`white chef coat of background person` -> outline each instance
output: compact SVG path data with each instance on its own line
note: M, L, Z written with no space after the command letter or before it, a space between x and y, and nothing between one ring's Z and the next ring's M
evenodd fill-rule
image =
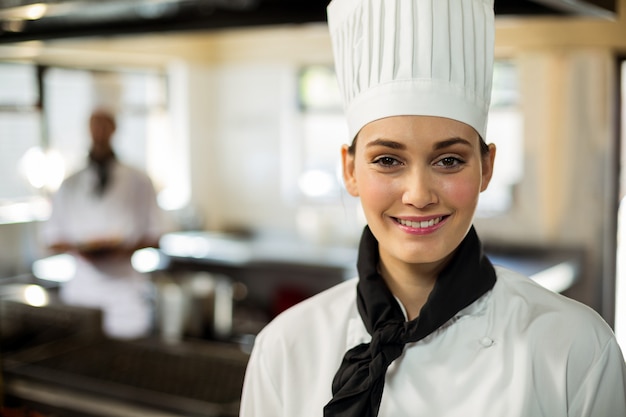
M472 223L479 195L488 186L493 170L495 147L484 142L492 83L495 27L494 0L332 0L327 9L337 75L345 106L351 144L341 147L345 189L360 200L367 222L359 247L357 266L359 277L322 292L279 315L256 338L244 381L240 417L376 417L430 416L539 417L626 416L626 365L612 330L593 309L541 287L527 277L490 264Z
M100 308L103 312L103 331L110 337L124 339L143 337L151 332L153 325L153 310L148 276L133 269L130 257L136 250L147 247L157 247L163 230L162 213L157 205L156 192L150 179L145 173L118 160L113 152L112 139L116 128L114 114L104 109L96 109L90 118L91 146L87 165L67 178L52 198L52 216L42 225L42 237L45 245L54 252L67 252L73 255L76 261L74 278L62 284L60 291L61 300L67 304Z

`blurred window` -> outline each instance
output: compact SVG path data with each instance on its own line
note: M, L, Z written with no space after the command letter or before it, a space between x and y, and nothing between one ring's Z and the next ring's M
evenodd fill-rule
M31 186L27 177L28 161L25 157L30 149L34 149L41 144L42 132L41 114L38 107L39 94L38 89L37 68L31 65L12 63L0 63L0 222L14 222L28 220L39 216L38 211L43 201L39 196L37 189ZM36 158L35 154L31 152L31 159Z
M522 180L523 172L523 116L520 106L519 76L517 67L513 60L497 60L494 64L494 72L491 105L485 142L497 145L497 156L492 179L486 191L481 194L477 210L477 216L482 217L497 215L507 212L513 206L514 187Z
M31 65L12 63L2 63L0 66L0 105L4 108L12 108L33 109L37 102L39 97L37 86L37 80L36 67Z
M334 202L339 197L342 185L340 177L339 152L340 146L348 141L348 132L334 70L331 66L313 65L302 69L298 78L299 117L300 127L298 134L302 139L292 152L285 152L285 155L293 155L297 161L291 167L296 171L285 177L295 179L289 189L289 199L300 204Z

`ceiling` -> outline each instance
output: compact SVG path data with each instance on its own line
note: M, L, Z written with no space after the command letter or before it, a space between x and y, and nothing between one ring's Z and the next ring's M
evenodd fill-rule
M326 21L327 0L105 0L0 0L0 43L76 37L193 30L214 30L229 28ZM616 15L616 0L495 0L496 16L534 16L541 15L566 17L576 15L610 18Z

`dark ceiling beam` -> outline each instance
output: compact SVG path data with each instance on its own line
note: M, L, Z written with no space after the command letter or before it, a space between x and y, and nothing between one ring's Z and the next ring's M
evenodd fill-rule
M49 6L42 18L34 20L18 20L9 17L10 13L23 12L25 7L36 0L0 0L0 43L61 38L99 36L109 36L172 31L207 30L217 30L226 28L308 23L326 21L326 7L329 0L106 0L39 0ZM555 6L552 2L583 3L590 8L585 11L605 7L615 7L615 0L548 0L495 0L495 15L535 16L540 15L567 16L573 14L573 10Z
M538 3L546 6L555 10L559 10L572 15L587 16L603 18L613 18L616 16L617 8L616 0L543 0L532 0Z

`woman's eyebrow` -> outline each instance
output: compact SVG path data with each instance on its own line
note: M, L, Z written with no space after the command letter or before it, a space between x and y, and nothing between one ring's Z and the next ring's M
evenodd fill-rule
M471 147L472 146L471 142L463 138L459 137L455 137L440 141L434 144L433 147L434 150L439 150L444 149L451 146L459 144Z
M397 150L405 150L407 146L402 143L392 140L383 138L379 138L369 142L368 142L366 146L369 147L381 146ZM472 146L471 142L466 139L459 137L453 137L438 142L433 145L433 150L439 150L459 144L464 145L470 147Z
M402 143L387 139L381 138L377 139L367 143L366 147L370 147L381 146L386 147L397 150L405 150L406 146Z

